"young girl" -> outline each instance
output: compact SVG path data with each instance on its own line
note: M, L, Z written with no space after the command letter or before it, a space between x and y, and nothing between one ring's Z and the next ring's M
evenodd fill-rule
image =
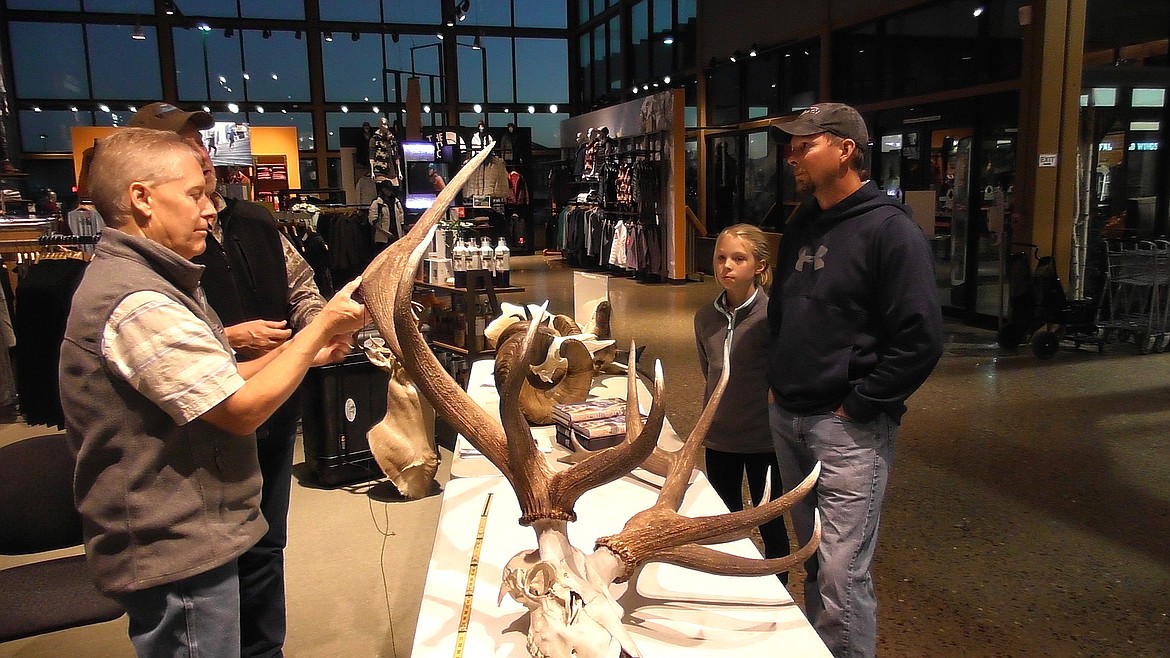
M766 372L768 360L767 288L771 279L772 258L763 232L757 226L738 224L722 230L717 239L714 256L714 273L724 290L711 305L702 307L695 315L694 325L700 363L706 379L705 402L710 396L722 375L724 342L731 340L731 375L706 440L706 474L713 487L731 511L743 510L742 483L745 471L753 505L761 504L767 473L771 472L771 497L778 497L782 492L778 466L768 423L768 388ZM786 556L790 551L784 520L780 517L760 526L766 558ZM778 576L786 583L787 573Z

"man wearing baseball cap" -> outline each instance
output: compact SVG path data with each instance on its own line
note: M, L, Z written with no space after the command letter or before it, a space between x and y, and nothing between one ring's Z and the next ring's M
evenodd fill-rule
M876 600L871 573L882 504L892 462L894 441L906 407L904 401L924 382L942 354L942 323L928 241L903 205L885 195L865 176L865 151L869 145L869 131L856 109L840 103L820 103L776 127L791 136L786 158L793 172L798 192L809 197L796 211L783 232L768 309L771 342L769 351L770 421L784 488L791 489L820 461L822 467L815 500L807 498L793 509L794 526L801 544L812 535L814 508L821 515L822 531L817 554L806 563L805 613L836 657L874 657L876 650Z
M241 362L256 359L273 350L309 324L325 304L314 280L312 269L279 230L271 213L262 205L215 195L216 174L199 131L213 127L214 117L203 111L186 112L168 103L152 103L137 111L129 125L176 132L200 154L205 176L217 213L206 240L206 250L192 261L206 267L201 281L209 303L223 321L228 340ZM270 527L264 537L238 559L241 609L241 656L281 656L286 630L283 551L287 542L287 523L296 428L301 408L299 393L295 393L257 431L257 448L263 481L260 508Z

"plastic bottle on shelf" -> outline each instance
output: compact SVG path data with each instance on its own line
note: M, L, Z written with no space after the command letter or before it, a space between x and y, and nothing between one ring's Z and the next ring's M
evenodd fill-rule
M494 281L496 269L496 265L494 251L490 242L490 238L485 236L481 240L479 251L482 268L488 271L489 275Z
M459 288L466 287L467 281L467 250L463 241L456 239L454 247L452 251L452 264L454 272L454 285Z
M469 239L464 246L465 246L465 259L467 260L467 264L466 268L468 271L482 269L482 264L479 251L475 246L473 241Z
M500 237L497 245L494 251L496 270L495 268L494 281L495 285L502 287L508 287L510 284L510 251L507 245L504 237Z

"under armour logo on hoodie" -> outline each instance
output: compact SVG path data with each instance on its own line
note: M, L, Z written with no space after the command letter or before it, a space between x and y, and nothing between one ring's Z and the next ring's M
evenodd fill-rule
M818 247L815 256L810 253L810 248L806 247L802 247L799 252L797 261L794 268L798 272L802 272L806 263L813 263L813 267L814 271L822 269L825 265L823 257L827 254L828 250L826 246L822 245Z

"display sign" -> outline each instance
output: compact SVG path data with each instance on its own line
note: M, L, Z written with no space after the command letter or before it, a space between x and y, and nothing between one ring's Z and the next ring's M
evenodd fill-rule
M1058 154L1054 153L1048 154L1039 154L1039 167L1044 168L1052 168L1057 166Z
M249 126L245 123L235 122L216 122L212 128L199 131L204 143L211 157L212 164L216 166L232 166L251 167L253 163Z

